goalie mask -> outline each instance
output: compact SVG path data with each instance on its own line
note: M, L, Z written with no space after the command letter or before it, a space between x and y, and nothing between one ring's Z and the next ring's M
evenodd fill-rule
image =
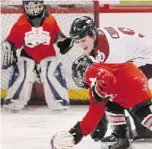
M81 88L86 88L87 90L88 86L87 83L86 83L84 78L85 76L85 72L87 68L88 67L93 64L93 62L88 56L84 55L83 55L79 57L73 62L72 67L72 77L77 86Z
M78 40L85 37L87 35L92 36L97 34L97 32L94 21L89 17L88 16L84 16L80 18L76 18L74 22L72 23L71 28L69 34L72 39Z
M41 0L23 0L23 7L25 12L27 16L32 17L36 17L41 14L43 13L44 9L44 2Z

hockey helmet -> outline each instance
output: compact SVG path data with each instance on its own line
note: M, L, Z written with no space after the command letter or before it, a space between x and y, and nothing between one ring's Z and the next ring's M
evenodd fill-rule
M73 62L72 67L72 77L77 86L81 88L88 88L88 86L85 81L85 72L87 68L88 67L93 64L93 62L88 56L84 55L83 55L79 57Z
M88 16L84 16L80 18L76 18L72 24L70 30L69 34L71 38L77 40L83 38L87 35L93 36L93 35L97 34L97 32L94 21L89 17Z
M41 15L44 10L44 1L42 0L23 0L22 2L23 4L23 8L27 16L31 17L35 17L39 15L40 13Z

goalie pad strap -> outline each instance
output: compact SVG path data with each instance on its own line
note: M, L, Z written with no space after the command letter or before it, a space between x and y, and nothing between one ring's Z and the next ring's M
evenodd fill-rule
M110 123L113 125L121 125L126 124L126 119L124 114L117 114L106 111L106 115L109 122Z

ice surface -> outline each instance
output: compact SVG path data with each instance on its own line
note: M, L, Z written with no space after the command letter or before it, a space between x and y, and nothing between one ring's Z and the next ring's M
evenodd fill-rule
M83 117L87 110L88 106L71 106L71 108L67 111L63 113L57 114L52 114L47 107L48 106L43 106L39 107L33 106L35 107L30 107L19 113L7 113L2 112L1 123L2 124L1 131L1 148L4 149L51 149L50 144L50 140L52 135L58 131L64 131L68 130L78 121ZM81 143L76 146L75 149L101 149L100 144L100 143L95 142L88 136L83 139ZM145 142L141 143L137 143L134 145L134 149L152 149L152 142ZM107 132L110 133L110 130Z

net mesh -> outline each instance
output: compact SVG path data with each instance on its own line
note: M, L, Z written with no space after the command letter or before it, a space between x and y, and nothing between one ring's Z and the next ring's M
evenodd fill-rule
M86 15L92 17L90 18L94 19L94 4L92 0L53 0L51 1L44 1L44 2L47 7L48 12L52 14L56 19L59 26L64 34L68 37L69 35L69 30L72 23L76 18L82 16ZM71 71L71 65L72 63L78 56L83 54L83 50L82 50L75 45L67 54L63 55L59 54L58 48L55 47L57 53L57 57L61 60L64 68L64 72L66 77L66 80L70 98L79 99L88 98L87 91L78 89L72 80ZM22 13L22 1L20 0L2 0L1 7L1 35L1 39L3 42L8 35L12 27ZM6 70L1 70L2 77L1 82L1 97L5 99L7 92L9 80L12 72L12 67L11 67ZM33 90L32 94L32 98L44 98L43 89L42 84L36 83L35 84ZM17 50L19 55L20 50ZM78 93L74 91L79 90Z

